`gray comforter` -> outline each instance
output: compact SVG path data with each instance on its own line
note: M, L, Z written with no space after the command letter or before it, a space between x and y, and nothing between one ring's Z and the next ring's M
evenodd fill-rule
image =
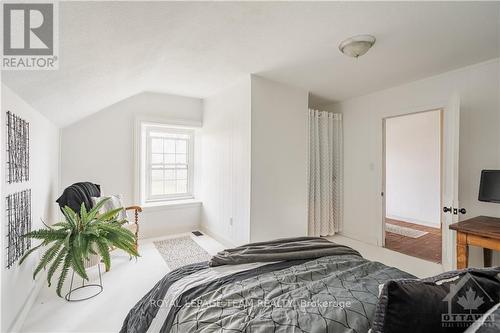
M360 256L360 254L352 248L334 243L322 238L316 237L298 237L296 238L287 238L264 242L253 243L230 249L225 250L212 257L209 262L210 266L228 265L232 265L256 262L271 262L288 260L307 259L314 259L326 256L337 255L356 255Z
M378 296L379 285L391 279L413 277L397 269L364 259L353 250L333 243L327 244L312 238L311 246L326 245L322 248L341 252L331 255L321 250L317 256L295 257L291 255L285 260L274 262L250 261L243 251L227 251L218 255L225 257L226 262L242 262L238 264L212 267L207 263L194 264L180 268L166 275L130 312L124 322L121 332L367 332L370 326ZM276 252L277 244L286 244L287 240L280 240L276 243L271 243L269 255ZM245 253L254 256L256 248L249 244ZM290 239L288 246L293 248L298 239ZM265 254L261 242L256 247ZM228 258L234 252L239 258ZM303 239L298 242L308 241Z

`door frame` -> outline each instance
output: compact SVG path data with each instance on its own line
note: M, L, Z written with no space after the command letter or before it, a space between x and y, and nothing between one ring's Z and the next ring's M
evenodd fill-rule
M386 117L382 118L382 189L381 193L382 201L382 217L381 221L382 225L381 232L382 232L381 239L381 246L385 248L385 230L386 208L386 198L387 194L386 183L386 146L387 142L386 133L386 121L389 119L397 118L431 112L439 112L440 124L440 136L439 134L440 142L439 141L440 149L440 197L439 208L443 207L443 197L444 185L443 181L444 173L444 154L443 145L444 136L444 107L440 106L440 107L427 108L421 111L415 111ZM444 241L443 224L443 218L440 211L441 246L441 248ZM441 249L441 262L439 264L443 265L443 249Z

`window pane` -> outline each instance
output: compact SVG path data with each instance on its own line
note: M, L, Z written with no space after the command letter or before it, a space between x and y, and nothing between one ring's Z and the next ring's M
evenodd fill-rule
M180 153L185 154L187 149L187 142L183 140L177 140L176 143L176 153L178 154Z
M189 154L192 147L193 133L191 130L186 130L178 128L170 128L167 126L156 126L152 125L144 127L147 137L142 148L146 150L148 154L146 167L147 177L140 177L150 182L146 186L149 192L145 195L148 201L157 200L167 200L179 198L188 193L192 179L191 169L193 165ZM144 184L140 184L142 189Z
M164 149L164 153L169 153L174 154L175 152L175 140L165 140L164 143L165 141Z
M150 136L153 137L165 137L167 134L168 136L168 134L161 132L156 132L152 131L154 132L150 132Z
M169 169L165 170L165 180L175 180L176 178L175 174L175 170L173 169Z
M185 164L187 163L186 154L178 154L174 155L176 156L176 163Z
M165 154L165 163L168 164L174 164L176 161L175 156L177 155L173 154Z
M163 162L163 154L152 154L152 157L151 162L154 164L162 164Z
M163 170L152 170L151 173L151 177L152 181L163 181L164 177Z
M175 194L176 192L176 181L165 181L165 194Z
M186 193L187 191L187 180L178 180L177 183L177 193Z
M162 195L164 194L163 187L163 181L152 181L151 186L151 194L154 195Z
M190 139L191 135L187 134L174 133L170 133L157 131L153 131L148 134L152 137L159 138L178 139Z
M151 149L152 153L162 153L163 151L163 141L162 139L158 139L152 138L151 143Z
M182 180L187 179L187 169L178 169L177 172L177 179L181 179Z

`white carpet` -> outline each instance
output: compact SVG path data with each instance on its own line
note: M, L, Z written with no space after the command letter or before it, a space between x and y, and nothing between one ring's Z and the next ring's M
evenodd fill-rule
M386 231L407 237L414 238L419 238L429 233L427 232L418 230L392 224L388 223L385 224L385 229Z
M155 241L154 244L157 249L160 253L170 269L173 270L179 267L190 264L204 261L208 261L212 256L193 240L188 236L184 237L168 239L159 241Z

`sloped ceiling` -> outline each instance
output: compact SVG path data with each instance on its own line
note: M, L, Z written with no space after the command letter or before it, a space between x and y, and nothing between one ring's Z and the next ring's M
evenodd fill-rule
M348 3L342 2L197 2L61 2L59 7L60 27L60 69L56 71L4 71L2 81L58 125L65 126L120 100L143 91L163 92L203 98L212 94L250 73L304 88L311 92L312 104L324 104L346 99L499 56L499 39L500 3L462 2ZM345 38L362 33L374 34L378 41L367 55L359 59L347 58L338 52L338 43Z

